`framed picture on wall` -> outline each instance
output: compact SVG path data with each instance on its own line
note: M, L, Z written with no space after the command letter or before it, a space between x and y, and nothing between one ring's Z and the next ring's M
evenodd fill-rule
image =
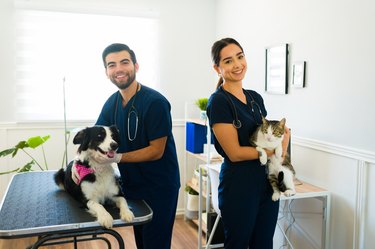
M298 61L293 64L293 86L299 88L301 88L305 87L305 80L306 62L304 61Z
M288 86L287 81L288 83L288 44L283 44L275 46L267 47L266 54L265 87L266 92L277 94L287 94Z

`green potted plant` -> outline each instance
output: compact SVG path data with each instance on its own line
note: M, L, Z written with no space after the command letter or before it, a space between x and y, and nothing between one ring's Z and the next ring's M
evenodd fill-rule
M50 137L50 135L49 135L41 137L41 136L30 137L28 140L18 142L18 144L13 147L4 150L0 152L0 157L4 157L10 155L14 158L20 150L24 152L31 160L24 165L13 170L8 171L4 172L0 172L0 175L16 172L18 173L21 172L26 172L31 171L33 166L36 165L38 166L40 170L48 170L48 166L47 163L44 149L43 145ZM40 147L42 151L44 162L43 164L39 162L34 158L30 152L31 149L35 149L37 148Z
M200 98L198 99L197 99L195 103L201 111L200 116L201 119L206 120L207 118L206 109L207 111L208 98Z

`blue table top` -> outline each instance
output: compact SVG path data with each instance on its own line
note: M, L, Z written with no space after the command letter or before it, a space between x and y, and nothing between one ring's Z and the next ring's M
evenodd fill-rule
M13 178L9 185L0 207L0 238L8 238L23 237L56 233L65 231L84 230L89 230L101 228L95 217L91 216L80 203L75 200L66 192L58 188L54 181L53 177L54 171L41 171L16 174ZM114 227L121 226L129 226L146 223L152 219L153 212L148 205L143 200L127 200L129 206L136 218L131 222L120 221L118 208L106 205L106 209L110 212L114 219Z

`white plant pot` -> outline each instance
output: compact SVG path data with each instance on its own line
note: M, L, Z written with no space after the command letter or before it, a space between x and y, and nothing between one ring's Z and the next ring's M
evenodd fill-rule
M199 209L199 195L194 195L188 194L187 205L187 209L190 211L198 211Z
M207 115L206 111L200 111L200 119L204 120L205 122L207 119Z
M188 194L187 197L187 210L190 211L198 211L199 209L199 195L194 195ZM205 198L202 199L203 203L203 210L205 210Z

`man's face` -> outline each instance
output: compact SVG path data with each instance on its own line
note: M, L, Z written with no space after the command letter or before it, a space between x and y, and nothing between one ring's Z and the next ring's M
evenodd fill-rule
M111 53L107 55L105 59L106 65L106 75L118 88L123 90L129 87L135 81L136 77L136 73L138 70L138 64L133 64L130 55L127 51L121 51L119 52Z

